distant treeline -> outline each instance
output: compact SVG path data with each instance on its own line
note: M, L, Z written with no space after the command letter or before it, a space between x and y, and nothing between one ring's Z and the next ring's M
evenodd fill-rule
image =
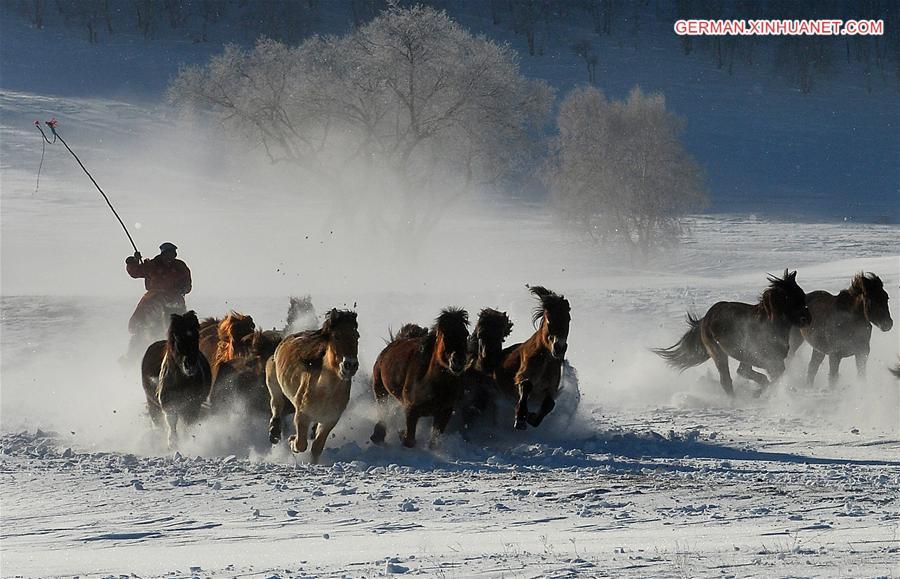
M570 51L585 61L587 82L595 82L597 61L602 59L592 42L605 35L637 46L653 37L671 33L675 19L883 19L884 36L732 36L680 37L683 54L704 58L730 74L740 66L766 65L804 93L812 92L819 81L848 67L861 73L869 90L878 82L900 84L900 2L893 0L614 0L343 0L113 0L0 0L5 9L21 14L36 28L61 25L83 29L87 42L99 42L103 35L134 32L146 38L171 37L198 42L230 41L247 44L262 36L285 43L296 43L322 29L322 12L345 12L346 30L330 30L340 33L368 22L390 5L407 7L419 4L445 10L452 18L464 13L483 17L494 25L524 37L530 57L541 57L548 44L568 41L560 40L559 27L582 25L586 31L583 37L571 39Z

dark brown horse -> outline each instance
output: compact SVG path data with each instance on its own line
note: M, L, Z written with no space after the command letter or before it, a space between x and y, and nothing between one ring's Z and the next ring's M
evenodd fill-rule
M149 414L156 425L161 426L164 419L168 431L167 440L170 449L175 445L177 438L177 425L179 417L189 424L197 421L203 403L209 395L211 383L211 373L209 364L199 348L199 322L193 310L181 315L172 313L166 340L152 343L145 352L141 366L142 384L146 397Z
M478 320L469 338L466 369L462 377L463 389L459 410L462 431L467 432L482 423L489 422L496 425L495 401L499 393L494 374L503 359L503 343L512 331L513 325L506 313L486 307L479 314Z
M791 326L805 327L809 325L812 317L806 303L805 293L796 282L796 271L789 273L786 269L782 278L769 277L770 286L763 293L758 304L753 305L739 302L718 302L711 307L703 318L697 319L688 314L690 328L678 342L669 348L653 350L671 366L683 371L712 358L720 375L720 383L729 395L734 395L728 360L729 355L739 361L738 374L754 381L764 388L784 374ZM753 366L764 368L770 378L752 369Z
M349 401L351 380L358 369L358 348L359 336L356 311L331 309L320 329L293 334L284 338L266 365L266 380L270 396L271 421L269 431L270 441L275 445L281 438L281 420L289 401L295 408L294 420L295 432L289 439L290 448L295 454L307 449L307 435L311 425L317 424L315 437L311 450L311 461L317 464L328 436L339 420Z
M807 381L812 384L819 367L827 354L829 358L829 383L833 386L837 379L839 366L842 358L855 356L858 375L864 378L870 346L872 324L884 332L890 331L893 324L888 305L889 298L882 281L876 274L859 273L853 278L849 288L840 292L835 296L825 291L816 291L806 294L807 304L812 314L812 322L808 327L793 330L791 338L791 347L794 352L804 340L812 346L813 350L808 368Z
M420 416L434 416L431 444L446 429L461 391L461 375L465 369L468 332L468 313L458 308L443 309L430 331L409 323L391 340L378 356L373 369L373 390L379 414L379 420L370 439L377 444L383 443L386 433L386 403L389 395L399 400L405 411L406 430L400 434L405 447L415 447L416 428Z
M540 301L533 314L533 324L539 324L534 334L525 342L513 345L502 351L502 361L495 373L495 378L500 391L508 397L516 400L514 427L523 431L529 424L536 428L555 406L555 399L559 392L563 363L567 349L567 342L571 319L571 307L566 298L540 286L534 286L529 289ZM528 403L531 396L540 401L540 407L537 413L528 411Z
M244 343L241 349L247 353L228 361L220 363L210 396L210 403L213 410L238 406L252 412L269 414L270 406L270 396L266 384L266 363L274 353L283 336L281 332L274 330L258 330L242 338Z

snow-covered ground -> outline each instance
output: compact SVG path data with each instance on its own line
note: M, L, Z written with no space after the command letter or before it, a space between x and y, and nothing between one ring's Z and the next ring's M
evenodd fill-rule
M867 381L856 380L853 362L845 359L838 388L827 391L823 369L813 389L803 385L808 348L801 349L782 382L757 400L746 380L736 379L737 398L726 398L709 363L678 376L648 350L673 343L684 332L684 310L702 312L717 300L756 301L768 274L796 268L803 289L841 290L860 269L882 275L897 318L900 226L851 223L798 223L736 212L774 204L772 213L839 216L857 203L838 180L819 198L783 196L761 202L740 174L742 148L729 148L754 115L745 115L719 130L688 133L689 144L725 161L711 168L718 183L729 183L720 206L736 213L693 217L685 244L639 266L579 241L538 207L477 196L447 214L416 256L397 256L388 242L357 224L321 222L325 209L306 195L313 186L213 132L177 124L156 95L177 60L203 61L208 47L150 47L121 38L115 49L150 72L142 77L100 47L78 46L63 32L52 43L2 22L4 78L23 81L0 92L0 287L0 576L374 576L405 573L447 577L692 576L890 576L900 574L900 384L886 370L899 361L898 329L873 333ZM162 435L150 429L136 368L118 365L127 341L126 322L143 286L125 275L122 261L131 251L100 197L61 146L47 147L39 190L34 191L41 144L31 122L57 115L62 132L112 198L146 255L162 240L175 241L195 276L188 304L204 317L235 309L252 315L260 327L282 327L289 296L310 293L318 310L355 305L360 319L362 368L354 383L352 402L317 466L267 442L265 418L236 415L206 421L185 434L177 455L165 449ZM504 430L493 440L468 442L451 433L433 450L370 445L374 415L367 376L389 330L409 321L427 323L446 305L507 309L516 324L510 340L521 341L532 332L526 283L541 283L568 296L574 311L568 358L577 371L582 403L574 416L557 409L538 430ZM878 163L896 141L896 94L883 102L847 88L848 114L833 122L859 124L865 147L828 139L828 153L794 169L805 180L830 163L823 179L872 162L871 182L890 183L897 167ZM638 54L612 45L600 68L627 70L607 88L615 94L646 78L674 85L674 108L690 114L693 99L695 63L675 67L673 53L638 67ZM529 73L571 83L574 58L526 63ZM864 214L896 213L888 189L880 187ZM750 71L737 81L732 97L766 90ZM758 169L759 157L746 173L759 182L776 181L791 171ZM82 78L75 62L109 65L108 74ZM783 94L773 126L802 108ZM821 144L805 132L797 157ZM718 107L710 123L744 105ZM41 58L51 61L53 75L40 76ZM823 96L816 115L833 114ZM828 128L810 116L808 131ZM748 146L768 150L769 142L759 138Z

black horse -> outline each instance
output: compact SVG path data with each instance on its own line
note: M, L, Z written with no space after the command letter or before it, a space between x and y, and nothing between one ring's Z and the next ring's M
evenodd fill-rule
M755 381L764 388L783 374L789 349L789 337L792 326L807 327L813 318L806 304L806 295L796 282L796 271L789 273L786 269L782 278L769 277L770 286L763 293L758 304L753 305L739 302L718 302L711 307L703 318L697 319L688 314L689 329L677 343L668 348L653 350L671 366L683 371L712 358L719 372L721 385L729 395L733 395L733 386L728 363L729 355L739 361L738 374ZM770 378L752 369L753 366L764 368Z
M858 375L864 378L870 347L872 324L884 332L890 331L893 324L888 305L889 298L881 279L873 273L859 273L853 278L849 288L840 292L836 296L824 291L815 291L806 295L807 304L814 318L808 327L794 329L791 336L791 351L795 352L805 339L813 348L806 378L809 384L813 383L818 369L827 354L829 358L829 383L833 386L837 379L839 366L842 358L855 356Z

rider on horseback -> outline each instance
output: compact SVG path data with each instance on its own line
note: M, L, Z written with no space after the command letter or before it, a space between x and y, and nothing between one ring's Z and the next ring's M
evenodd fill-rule
M191 272L184 262L176 258L177 247L168 241L160 245L160 254L151 260L143 260L139 251L125 260L127 273L133 278L144 278L146 292L141 299L129 321L129 331L133 335L132 342L141 334L159 334L151 336L151 341L163 337L170 313L184 314L186 310L184 296L192 290Z

